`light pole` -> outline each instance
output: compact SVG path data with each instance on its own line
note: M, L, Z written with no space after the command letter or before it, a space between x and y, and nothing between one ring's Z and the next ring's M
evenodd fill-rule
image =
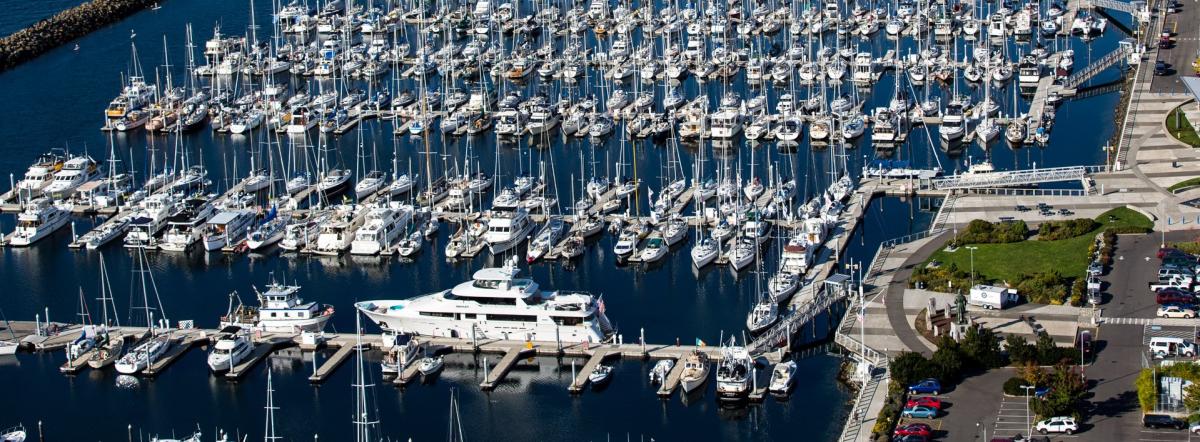
M971 275L971 287L975 286L974 285L974 281L975 273L973 255L975 250L979 248L976 246L966 246L965 248L969 250L970 257Z
M1027 435L1032 435L1032 426L1030 418L1029 405L1029 391L1036 388L1036 386L1023 385L1020 387L1024 390L1025 394L1026 422Z
M860 309L858 317L860 325L860 343L865 349L865 300L861 288L859 291L859 301ZM846 266L850 271L852 286L853 286L854 275L861 267L861 262L852 262ZM862 282L860 278L858 282L860 288L862 283ZM865 359L865 350L864 352L864 361ZM849 290L851 287L847 287Z

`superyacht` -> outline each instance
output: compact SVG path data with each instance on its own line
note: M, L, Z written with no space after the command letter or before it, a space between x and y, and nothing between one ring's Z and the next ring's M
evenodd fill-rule
M542 291L536 281L520 277L515 256L504 267L483 269L475 272L471 281L461 283L451 289L406 299L365 301L354 305L384 330L414 335L464 337L488 339L515 339L571 343L606 341L613 332L605 313L604 303L599 297L586 292Z

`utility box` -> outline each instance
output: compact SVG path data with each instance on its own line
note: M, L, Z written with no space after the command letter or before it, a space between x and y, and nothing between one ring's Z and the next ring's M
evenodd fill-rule
M988 309L1003 309L1018 302L1018 297L1015 291L1004 287L985 285L974 285L970 290L967 302L972 305L979 306Z

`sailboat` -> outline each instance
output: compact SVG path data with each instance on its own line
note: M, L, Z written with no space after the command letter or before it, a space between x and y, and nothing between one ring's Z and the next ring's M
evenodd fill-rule
M10 337L9 339L0 340L0 356L11 355L15 354L20 344L12 330L12 328L2 310L0 310L0 318L3 318L6 330L7 330Z
M90 368L97 369L105 367L119 358L124 348L124 338L119 331L109 329L110 325L120 326L115 304L112 297L112 292L103 255L100 255L100 298L103 321L97 334L96 350L87 362ZM109 315L110 307L112 312L111 323Z
M138 249L137 254L138 267L135 273L139 274L142 287L143 300L148 328L148 337L134 347L114 364L116 369L120 374L133 374L138 373L153 364L154 360L164 355L174 341L169 333L156 334L154 323L154 315L148 303L149 299L149 293L152 289L159 304L159 311L162 311L161 304L153 277L146 262L144 249ZM164 313L163 321L167 321Z

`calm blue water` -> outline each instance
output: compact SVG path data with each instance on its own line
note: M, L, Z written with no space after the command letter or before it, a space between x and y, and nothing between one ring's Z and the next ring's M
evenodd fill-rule
M58 12L76 6L85 2L84 0L40 0L36 1L12 0L0 1L0 8L5 12L0 17L0 36L6 36L45 18L52 16Z
M376 387L372 396L385 436L423 440L445 438L450 388L458 390L468 439L596 440L649 437L659 440L783 440L803 434L819 440L832 438L840 428L848 396L833 381L839 359L816 350L800 361L803 381L793 401L722 411L711 396L659 401L645 381L648 364L625 360L607 390L569 397L570 363L544 358L512 375L513 381L491 393L480 393L481 361L457 355L437 382L400 391L390 386ZM246 28L244 3L177 0L81 38L78 53L66 46L0 75L0 121L5 153L0 159L0 171L19 175L37 154L63 145L107 159L109 140L100 130L104 105L120 90L121 73L128 70L132 30L148 76L164 77L163 36L178 80L184 58L184 25L192 22L198 46L217 22L227 34ZM6 393L25 400L0 402L0 424L45 422L47 440L122 440L131 424L135 433L182 434L200 424L210 435L214 426L261 437L266 371L261 368L237 385L208 376L202 351L192 351L156 380L142 382L138 389L116 389L112 373L88 372L74 379L59 375L62 354L28 355L0 361L0 378L22 380L8 383ZM155 254L150 259L167 316L211 327L225 310L229 292L237 291L247 298L272 275L302 283L306 298L338 306L332 327L340 331L353 330L352 302L364 299L404 297L444 288L465 279L490 258L447 264L440 256L449 229L443 228L440 236L416 261ZM615 239L605 236L575 265L536 263L531 273L546 286L604 293L610 316L628 341L635 340L641 328L652 343L699 338L714 343L722 333L740 333L753 298L754 278L717 267L695 272L686 253L675 252L656 266L616 267L611 251ZM70 234L66 229L33 248L0 250L0 304L9 318L28 320L48 306L53 320L72 320L80 287L92 298L97 292L98 254L106 259L120 309L129 308L131 258L121 247L90 253L67 250ZM669 147L611 139L599 145L575 141L496 147L493 136L444 140L435 136L429 143L451 161L464 159L469 145L483 170L500 170L502 183L530 165L545 161L564 205L570 202L571 182L583 174L604 175L623 153L645 183L656 188ZM312 367L298 356L272 360L280 433L297 441L318 433L326 440L345 440L351 431L353 369L347 364L321 387L310 387L305 379ZM1050 147L1013 150L999 143L991 147L992 160L1002 168L1103 163L1102 143L1112 134L1111 111L1118 98L1113 94L1063 104ZM847 253L847 259L869 260L880 241L927 228L935 201L876 200ZM793 153L767 145L743 147L721 159L748 176L751 161L761 177L767 163L800 180L803 191L816 192L828 182L829 153L803 144ZM203 158L215 181L223 182L233 168L245 171L254 138L234 138L203 131L184 137L181 143L193 158ZM378 150L380 165L390 164L394 151L402 168L424 161L422 140L392 137L390 123L371 122L362 126L368 149ZM918 131L894 154L923 166L941 162L946 169L961 168L967 157L986 154L978 145L944 151ZM112 137L123 167L144 175L149 149L170 150L176 139L137 132ZM1112 32L1089 45L1074 40L1078 66L1112 48L1121 37ZM353 133L326 139L338 152L330 158L353 169L357 139ZM847 153L851 171L876 154L865 140ZM868 107L887 102L893 85L887 75L875 88ZM683 146L679 157L688 171L700 148L712 159L709 147ZM820 340L836 318L822 318L805 336ZM720 97L722 84L699 85L689 78L684 87ZM2 215L0 230L11 231L13 216ZM880 38L869 45L881 50L892 46ZM81 233L94 221L80 218L76 225ZM1001 89L993 96L1002 97L1011 102L1012 90ZM713 177L716 161L707 162L704 174ZM261 18L269 12L269 2L258 2ZM778 89L766 88L773 109ZM772 252L763 267L774 269ZM367 370L377 379L377 363Z

